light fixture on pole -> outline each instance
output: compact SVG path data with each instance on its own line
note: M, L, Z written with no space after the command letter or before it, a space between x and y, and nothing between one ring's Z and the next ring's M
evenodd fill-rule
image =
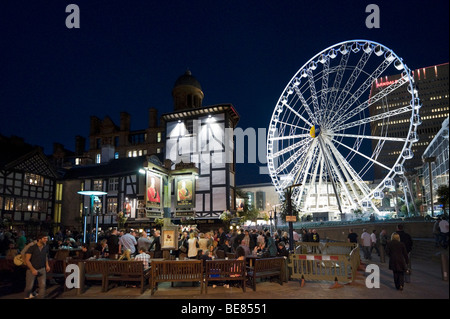
M90 232L92 232L93 221L94 205L94 201L97 196L105 195L108 193L101 191L78 191L77 193L84 196L90 196ZM83 242L86 243L86 215L85 213L84 226ZM97 238L98 233L96 228L96 236L95 240L97 243L98 236ZM98 228L98 214L96 223Z
M285 188L286 192L286 196L288 213L289 214L286 219L289 220L289 248L290 252L293 252L294 245L293 238L293 220L297 221L296 220L296 216L293 216L292 207L292 202L291 198L292 194L292 188L294 188L303 185L299 183L300 184L294 184L289 186Z

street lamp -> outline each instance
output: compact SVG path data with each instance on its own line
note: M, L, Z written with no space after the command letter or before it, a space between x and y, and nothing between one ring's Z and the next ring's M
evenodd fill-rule
M294 184L285 188L286 192L287 205L288 213L291 218L289 218L289 249L292 253L293 251L294 246L293 235L293 216L291 199L292 193L292 188L297 187L303 185L301 184Z
M92 232L93 221L94 205L94 201L97 196L105 195L108 193L101 191L78 191L77 193L84 196L90 196L90 232ZM86 219L87 217L85 213L84 220L84 226L83 243L86 243ZM98 214L96 217L96 233L95 240L97 243L98 235L98 231L97 233L98 227Z
M271 210L269 210L269 216L270 230L271 235L272 233L272 227L273 215L273 211Z
M436 157L426 157L428 158L424 158L424 162L428 163L429 175L430 196L431 210L431 216L434 217L434 208L433 197L432 178L432 171L431 164L436 161Z

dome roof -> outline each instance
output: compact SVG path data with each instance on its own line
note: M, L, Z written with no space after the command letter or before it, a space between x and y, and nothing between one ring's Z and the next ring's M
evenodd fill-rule
M186 72L177 79L174 85L174 88L178 86L186 85L193 86L201 90L202 90L201 86L199 82L192 74L190 70L186 70Z

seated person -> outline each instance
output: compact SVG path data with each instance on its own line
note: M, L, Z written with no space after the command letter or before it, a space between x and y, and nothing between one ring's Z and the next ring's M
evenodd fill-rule
M135 256L134 260L142 261L143 263L144 270L148 270L150 267L150 256L146 251L146 249L142 246L138 249L139 254Z
M89 249L89 245L85 243L84 242L81 246L81 250L79 251L78 252L75 258L78 259L85 260L90 258L94 256L93 251Z
M289 253L284 242L282 241L278 243L277 257L288 257L289 255Z
M15 256L19 254L19 252L17 248L15 246L14 242L12 242L10 241L8 248L5 253L6 259L14 259Z

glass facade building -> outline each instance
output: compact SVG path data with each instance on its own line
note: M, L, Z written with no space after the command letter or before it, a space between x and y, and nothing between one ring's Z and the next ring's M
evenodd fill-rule
M427 213L431 215L431 203L430 178L431 176L432 193L434 208L434 213L438 212L441 208L437 202L437 195L436 197L437 189L442 185L449 185L449 117L442 123L442 127L428 146L424 152L422 157L423 163L423 179L425 194L425 201L427 205ZM431 167L431 173L429 172Z

